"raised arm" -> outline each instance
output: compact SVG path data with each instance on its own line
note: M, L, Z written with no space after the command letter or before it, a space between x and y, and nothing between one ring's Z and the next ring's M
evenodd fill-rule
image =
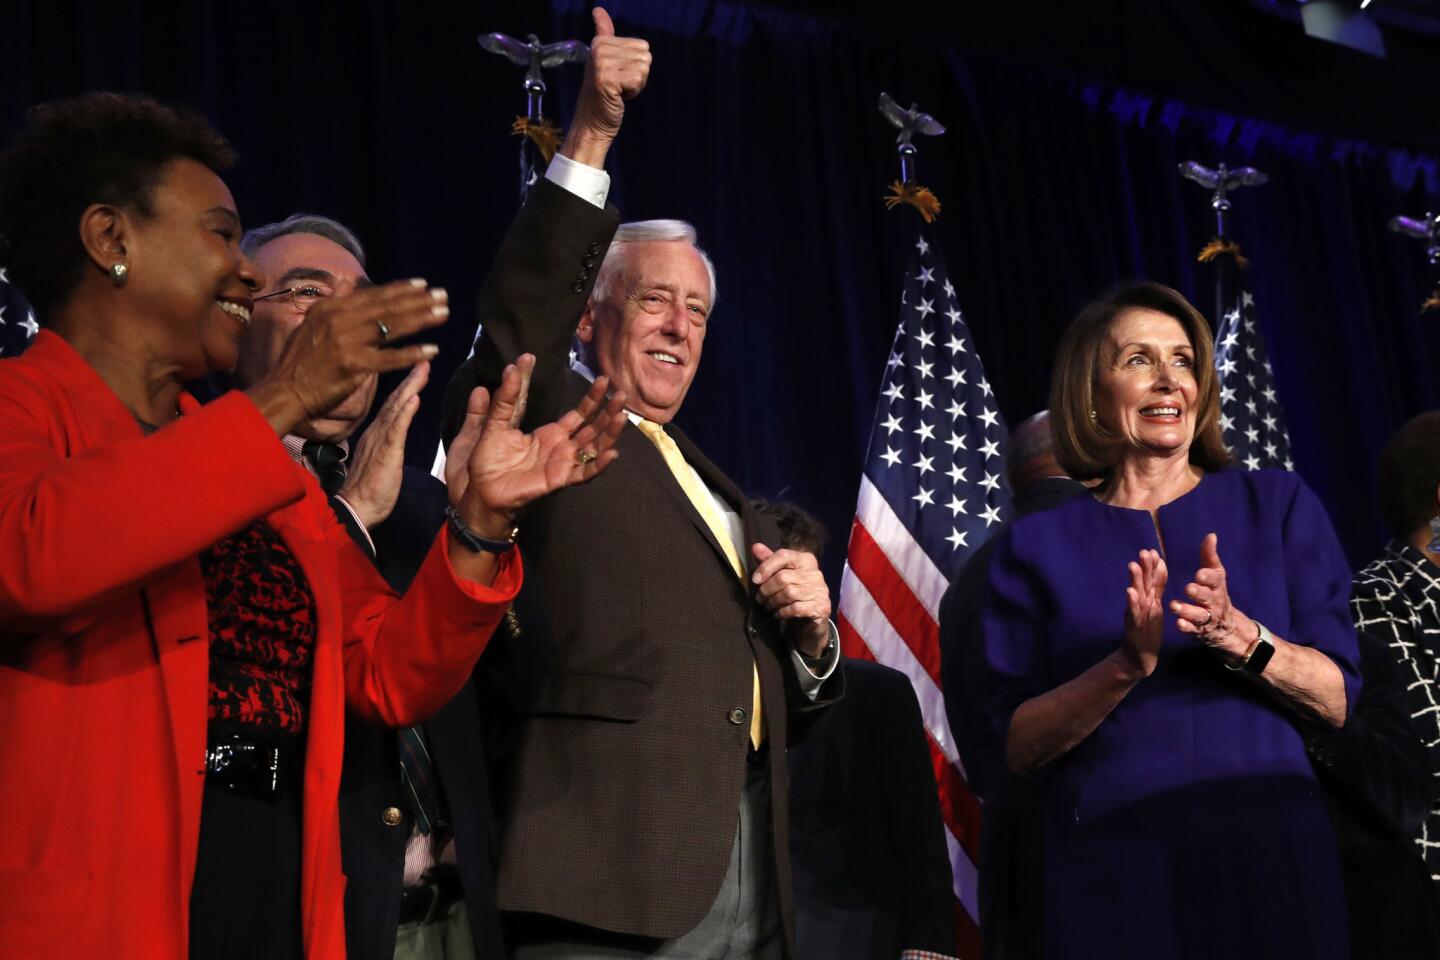
M459 431L470 394L477 386L495 387L505 366L525 352L537 356L532 390L542 396L567 367L571 341L618 223L616 214L561 184L567 179L552 169L533 191L507 233L481 292L477 314L479 331L473 355L459 368L447 387L442 415L442 437L447 445ZM558 154L598 175L623 119L626 101L644 88L650 65L648 43L641 39L616 37L608 13L597 7L594 12L596 31L574 121Z

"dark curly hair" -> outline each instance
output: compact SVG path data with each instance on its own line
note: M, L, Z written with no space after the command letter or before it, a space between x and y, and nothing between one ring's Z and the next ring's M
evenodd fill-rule
M753 498L750 505L758 512L774 519L780 531L782 548L811 552L818 557L823 551L828 538L826 529L818 520L797 504L787 501L768 501Z
M81 280L87 256L76 229L81 215L90 204L103 203L130 210L145 218L153 216L152 196L168 161L188 157L219 173L229 169L237 159L232 147L202 117L185 109L169 107L145 96L95 92L75 98L38 105L28 112L26 122L0 156L0 262L42 316L67 301Z
M1384 520L1396 539L1405 540L1437 514L1437 491L1440 487L1440 411L1431 411L1419 415L1407 422L1387 443L1382 452L1379 463L1379 483L1380 507Z

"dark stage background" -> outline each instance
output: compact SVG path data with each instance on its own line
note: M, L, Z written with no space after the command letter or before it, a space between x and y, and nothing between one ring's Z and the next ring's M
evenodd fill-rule
M1392 33L1388 62L1308 40L1259 1L958 4L938 19L927 5L613 0L619 31L646 36L656 53L650 88L632 106L612 162L613 200L628 219L675 215L693 221L718 265L720 294L702 370L680 422L749 492L793 498L817 512L834 532L826 567L837 578L880 379L895 323L907 212L886 213L880 195L896 174L893 131L874 109L880 89L937 115L951 133L921 144L920 177L945 203L937 231L1005 418L1013 424L1043 405L1057 332L1088 297L1123 277L1148 277L1174 285L1211 313L1210 270L1194 260L1213 223L1205 193L1175 176L1178 160L1259 165L1273 180L1238 197L1232 232L1253 261L1254 292L1289 419L1297 468L1328 504L1353 562L1365 561L1384 540L1374 498L1374 462L1386 436L1410 415L1436 406L1440 318L1418 315L1429 285L1419 245L1385 232L1391 214L1424 212L1440 186L1440 100L1433 83L1440 38ZM516 204L516 142L507 129L523 105L519 69L475 46L479 32L590 39L586 3L196 2L170 8L133 2L83 3L0 4L0 124L11 129L30 103L94 88L139 90L198 106L238 145L244 161L229 179L248 225L307 209L348 221L369 245L372 277L426 276L469 305ZM465 355L474 322L462 308L452 320L410 444L411 461L429 466L442 384ZM567 120L580 73L554 71L548 114Z

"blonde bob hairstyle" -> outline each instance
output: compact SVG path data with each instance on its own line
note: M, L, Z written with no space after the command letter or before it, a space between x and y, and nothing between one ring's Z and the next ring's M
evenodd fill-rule
M1067 328L1058 347L1053 371L1050 406L1057 458L1065 470L1077 480L1108 479L1122 452L1121 438L1092 417L1107 335L1118 316L1132 309L1150 309L1174 318L1183 328L1194 351L1194 368L1197 384L1195 434L1189 450L1189 461L1207 471L1220 469L1232 461L1219 425L1220 408L1219 387L1214 364L1213 334L1204 316L1176 290L1151 281L1125 284L1087 305Z

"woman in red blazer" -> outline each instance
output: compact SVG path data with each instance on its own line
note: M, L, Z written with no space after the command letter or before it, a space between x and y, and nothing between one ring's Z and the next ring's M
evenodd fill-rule
M521 582L520 559L507 542L519 506L551 490L589 478L613 459L624 396L604 402L601 382L571 414L526 436L515 426L533 358L521 358L492 399L477 390L448 477L453 516L404 598L392 594L339 526L317 484L289 459L277 437L338 403L365 377L434 356L435 347L388 345L445 320L445 295L417 281L373 288L314 307L270 379L201 407L182 390L182 381L231 367L260 277L238 249L241 226L219 172L231 162L229 147L203 121L140 98L95 94L33 110L27 129L0 159L0 261L41 311L44 328L23 357L0 361L0 790L7 810L0 841L0 954L8 958L238 956L344 958L343 888L336 809L345 709L392 727L414 724L446 702L464 681Z

